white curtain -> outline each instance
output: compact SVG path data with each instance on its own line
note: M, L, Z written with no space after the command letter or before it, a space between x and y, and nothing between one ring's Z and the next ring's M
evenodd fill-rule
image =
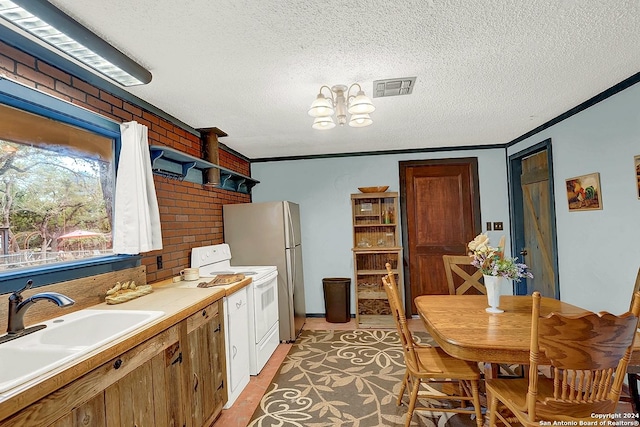
M162 242L160 218L151 166L148 142L148 128L134 121L120 124L121 136L121 148L116 180L114 219L114 232L113 251L117 254L137 254L154 250L162 249Z

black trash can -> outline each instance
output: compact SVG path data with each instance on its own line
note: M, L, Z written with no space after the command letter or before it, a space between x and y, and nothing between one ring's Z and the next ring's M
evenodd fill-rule
M323 285L325 305L326 320L331 323L345 323L350 321L350 288L351 278L323 278Z

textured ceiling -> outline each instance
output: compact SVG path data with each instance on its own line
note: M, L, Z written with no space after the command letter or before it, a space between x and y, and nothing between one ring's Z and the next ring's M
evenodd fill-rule
M152 72L152 83L127 90L195 128L218 127L230 135L221 142L250 158L257 158L505 143L529 131L640 71L640 0L530 0L526 2L510 0L359 0L345 1L237 0L109 0L50 0L56 5ZM373 80L418 76L413 95L373 99L376 108L371 126L364 128L339 127L326 131L313 130L307 110L321 85L360 83L371 97Z

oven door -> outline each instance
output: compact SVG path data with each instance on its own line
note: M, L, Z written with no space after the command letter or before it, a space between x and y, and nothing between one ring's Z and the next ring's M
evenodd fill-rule
M278 320L278 306L277 283L277 271L274 271L260 280L253 283L254 303L254 312L255 344L259 343Z

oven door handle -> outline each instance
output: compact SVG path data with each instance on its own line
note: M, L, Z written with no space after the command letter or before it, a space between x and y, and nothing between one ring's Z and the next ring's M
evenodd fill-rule
M256 289L260 289L271 286L271 283L276 276L277 278L277 272L274 272L265 278L264 277L264 282L256 286L254 281L254 288Z

